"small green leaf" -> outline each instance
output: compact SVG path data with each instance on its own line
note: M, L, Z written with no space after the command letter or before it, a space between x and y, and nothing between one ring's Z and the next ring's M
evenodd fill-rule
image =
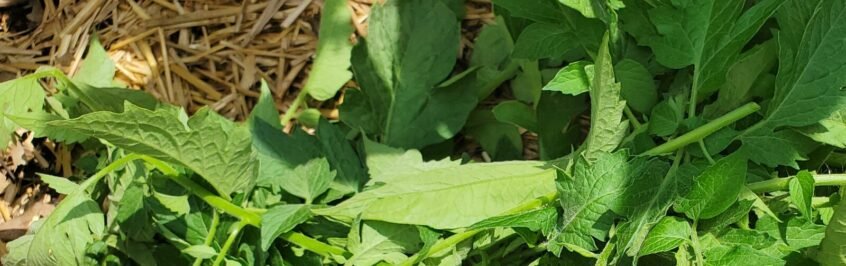
M606 33L596 57L593 80L591 83L590 93L591 103L591 117L590 130L584 144L585 148L584 156L589 159L593 158L599 153L604 152L609 153L614 151L618 146L627 132L629 123L623 121L623 111L626 105L625 101L621 100L621 89L620 84L615 81L614 72L611 55L609 51L609 38Z
M352 16L347 4L347 0L326 0L321 11L319 38L316 50L316 57L314 61L304 90L315 99L322 101L332 98L343 85L352 78L352 73L348 70L350 66L350 56L352 48L352 44L349 39L353 31Z
M648 70L642 65L636 61L629 59L620 60L614 67L614 71L617 79L621 85L621 96L633 110L643 113L649 113L658 101L658 91L652 76Z
M39 176L43 182L47 184L50 188L54 189L58 193L67 195L78 189L79 185L71 181L66 178L40 173L39 172Z
M460 161L453 161L448 158L438 161L434 161L424 162L422 155L418 150L404 150L394 148L365 139L364 144L365 153L367 154L366 161L371 180L369 184L380 183L386 183L390 182L396 178L416 174L421 174L429 170L441 168L454 167L460 165Z
M479 109L472 112L464 129L466 134L478 141L481 146L490 156L493 161L517 160L523 158L523 141L518 127L511 123L495 118L495 113L485 109ZM500 113L504 113L501 108Z
M420 241L418 232L414 226L394 224L374 221L358 221L353 224L348 237L348 249L353 255L346 261L347 265L362 266L376 265L382 261L394 265L399 264L409 258L404 254L411 252L417 248Z
M674 134L681 123L683 116L682 105L673 97L659 103L652 109L650 118L649 129L649 133L659 136L668 136Z
M74 83L85 84L95 87L114 87L114 82L113 81L116 68L114 63L104 49L97 36L95 35L90 38L87 54L82 62L79 70L73 77ZM122 102L118 102L117 105L122 105Z
M492 111L497 120L515 125L533 132L537 132L537 122L535 112L532 107L519 101L510 100L506 101L500 102Z
M802 170L793 178L789 182L789 190L792 201L807 220L812 220L812 199L814 195L814 185L815 181L812 175L807 170Z
M30 111L40 111L43 105L45 97L45 93L37 78L31 75L0 83L0 114L0 145L0 150L5 149L11 139L11 134L17 129L17 125L6 116L12 115L20 115Z
M208 259L216 256L217 252L214 248L204 245L194 245L182 250L182 252L193 257L201 259Z
M693 231L689 223L683 219L675 217L664 217L649 232L643 243L638 255L643 256L672 250L680 245L689 241L689 238Z
M509 215L493 217L486 219L475 224L470 227L472 229L482 229L500 227L522 227L527 228L533 231L540 231L545 235L551 232L557 220L558 213L556 209L552 207L547 207L540 209Z
M744 156L738 153L734 153L719 160L714 164L707 168L695 178L693 186L689 193L677 202L675 206L676 211L685 213L688 217L694 220L713 218L728 209L733 203L737 201L739 193L746 181L746 177L747 161Z
M548 91L556 91L570 95L577 95L589 91L593 74L594 65L584 61L578 61L569 64L559 70L552 80L543 87L543 90Z
M820 251L817 255L817 259L821 265L828 266L841 265L846 264L846 203L841 202L837 206L833 216L829 224L825 230L825 235L820 246Z
M288 232L298 225L308 220L312 216L307 205L279 205L269 209L262 215L261 236L261 246L262 250L267 250L276 238L283 234Z
M313 200L325 192L329 187L335 176L335 172L330 170L328 161L324 158L311 160L303 165L297 166L291 173L282 176L279 185L288 192L306 200L306 204L311 204Z

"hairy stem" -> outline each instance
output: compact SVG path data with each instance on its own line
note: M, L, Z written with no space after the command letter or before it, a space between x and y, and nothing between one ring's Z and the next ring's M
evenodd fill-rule
M213 266L219 266L224 260L226 255L240 233L241 229L247 225L243 220L235 224L227 239L218 254L217 258L213 261Z
M692 240L691 246L693 249L695 255L696 261L696 265L703 266L705 266L700 243L698 235L697 228L698 221L694 221L692 225L693 229L691 233L691 242Z
M794 175L790 177L782 178L778 178L762 181L747 184L747 187L755 193L762 193L786 190L789 188L789 180L796 177ZM846 174L815 174L813 176L815 181L814 186L842 186L846 185Z
M725 127L749 115L754 113L760 109L759 105L753 102L744 105L720 117L713 120L708 123L656 147L653 148L640 155L655 156L668 153L682 148L692 143L696 142Z
M338 247L329 245L307 236L301 233L291 231L280 236L280 237L289 242L325 257L340 256L347 257L351 256L342 248Z

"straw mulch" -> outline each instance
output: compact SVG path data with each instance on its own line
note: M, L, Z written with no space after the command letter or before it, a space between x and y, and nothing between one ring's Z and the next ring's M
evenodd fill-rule
M0 82L30 73L42 66L56 66L72 76L78 69L90 39L98 36L118 68L117 79L131 87L147 91L163 101L182 106L190 112L207 105L227 117L241 121L247 116L258 95L257 84L262 78L268 82L280 111L285 112L306 80L317 42L322 0L254 0L250 1L218 0L0 0ZM46 140L34 140L22 130L7 150L0 152L0 256L5 253L5 243L23 234L33 220L48 214L56 201L37 179L35 172L55 173L67 177L72 175L72 149ZM493 19L490 0L467 0L466 17L463 23L462 60L466 61L479 28ZM357 36L365 36L371 0L348 0ZM310 107L317 107L330 119L337 118L337 105L340 97L323 103L309 102Z

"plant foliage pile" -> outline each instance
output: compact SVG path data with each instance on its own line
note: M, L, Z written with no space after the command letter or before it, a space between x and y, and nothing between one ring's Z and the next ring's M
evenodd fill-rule
M464 265L772 265L846 265L846 203L839 203L846 180L842 167L846 157L846 0L493 0L497 20L481 29L468 64L457 64L463 3L458 0L391 0L373 6L367 37L352 45L346 40L352 30L344 0L325 0L316 63L296 105L308 98L330 100L351 76L359 87L345 90L339 122L330 122L306 108L297 118L312 134L297 126L287 135L266 85L248 121L235 124L207 108L193 114L112 82L115 68L97 41L93 42L79 72L71 78L50 67L0 85L0 144L21 126L42 137L77 146L76 174L68 179L42 174L41 179L64 197L51 216L35 223L27 235L10 243L3 265L139 264L144 265ZM458 151L456 136L480 143L486 162ZM537 136L538 161L524 159L524 134ZM47 93L40 85L48 77L58 88ZM578 120L589 115L589 129Z

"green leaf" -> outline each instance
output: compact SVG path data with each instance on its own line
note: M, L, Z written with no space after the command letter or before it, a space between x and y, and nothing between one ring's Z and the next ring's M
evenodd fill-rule
M75 84L70 92L73 96L79 98L91 110L87 110L83 113L97 111L124 112L124 102L129 102L133 104L146 109L153 110L160 105L159 101L151 95L143 91L124 88L112 87L94 87L83 83Z
M728 70L726 78L726 83L720 88L717 100L710 105L706 106L703 112L703 116L710 118L715 118L731 111L745 103L751 101L756 94L754 87L759 80L765 79L769 72L777 63L777 59L778 48L775 40L769 40L754 47L742 54L738 61L731 66ZM768 90L772 91L772 86Z
M216 256L218 254L216 250L210 246L202 245L194 245L182 250L182 252L195 258L204 259L209 259Z
M689 238L693 231L689 223L683 219L675 217L663 217L649 232L643 243L638 255L643 256L672 250L681 244L689 241Z
M693 91L698 91L699 99L702 99L715 91L726 79L727 66L735 62L744 46L775 11L783 1L773 0L760 1L744 12L744 2L740 1L707 0L698 1L685 0L687 1L659 1L652 9L640 11L647 13L648 19L654 26L639 25L655 30L640 29L634 35L639 44L651 47L658 61L665 66L678 69L691 65L695 66ZM637 23L644 23L641 18Z
M578 11L584 16L590 18L596 18L596 13L595 9L594 4L599 4L603 3L593 0L559 0L562 4Z
M406 151L394 148L364 139L364 145L365 153L367 154L366 161L370 176L370 184L379 183L386 183L405 176L418 174L422 174L427 171L442 168L454 167L460 165L460 161L453 161L448 158L438 161L424 162L422 155L418 150L410 150Z
M527 228L533 231L540 231L545 235L550 233L554 227L557 220L558 213L556 209L552 207L543 208L515 214L494 217L486 219L475 224L470 227L472 229L481 229L501 227L522 227Z
M110 58L104 49L97 36L95 34L90 40L87 53L84 60L82 62L79 71L77 71L73 78L74 83L79 84L86 84L95 87L114 87L114 82L113 81L116 68L114 63ZM117 105L123 105L120 101Z
M425 225L437 229L450 229L466 227L488 218L500 215L522 203L554 192L553 182L555 175L555 170L542 168L543 163L531 161L507 162L463 165L423 170L419 172L406 174L398 173L383 184L360 193L334 207L314 211L319 214L350 220L360 215L362 219L404 224Z
M290 231L296 226L308 220L312 216L307 205L279 205L269 209L262 215L261 236L261 246L262 250L267 250L276 238L277 238L281 235Z
M659 103L652 109L650 119L649 128L649 132L654 135L663 137L672 135L679 127L683 118L683 107L681 103L677 101L675 97L671 97L666 100Z
M686 195L675 204L675 211L686 213L686 216L694 220L713 218L728 209L731 205L737 201L741 188L745 185L746 177L747 161L743 155L736 153L732 154L719 160L716 163L708 167L694 179L693 187Z
M237 191L248 191L255 183L257 164L251 146L250 135L245 127L239 126L206 108L201 109L188 120L183 110L172 107L162 108L152 111L138 107L128 103L123 113L97 112L85 115L75 119L51 121L46 125L71 130L107 141L114 145L136 153L148 155L155 158L187 167L204 178L218 192L225 197Z
M627 132L628 126L628 122L622 121L623 113L626 103L620 99L621 85L614 80L614 70L610 53L607 33L597 54L594 70L594 75L590 90L591 104L591 119L590 130L585 143L585 151L584 156L589 159L595 158L598 153L607 152L613 152L620 143Z
M335 172L330 170L328 161L324 158L311 160L303 165L298 166L290 173L280 177L279 185L288 192L306 200L306 204L311 204L313 200L325 192L329 187L335 176Z
M812 199L814 195L814 185L815 181L812 175L807 170L802 170L793 178L789 182L789 191L791 199L798 209L807 220L812 220Z
M846 148L846 138L841 137L846 135L846 116L844 116L844 112L842 109L832 113L817 124L801 128L799 132L818 142L830 145L840 148Z
M316 132L317 137L323 149L323 153L329 161L330 166L337 172L332 188L339 190L344 193L358 192L367 178L367 174L362 161L358 154L340 129L325 119L321 118L318 124Z
M556 91L570 95L577 95L589 91L593 74L594 65L584 61L578 61L569 64L559 70L552 80L543 87L543 90L548 91Z
M347 265L364 266L375 265L383 261L392 265L396 265L406 260L407 256L404 254L412 251L416 249L420 241L418 232L414 226L394 224L375 221L354 222L348 238L348 250L353 254L347 261Z
M537 132L537 122L535 112L532 107L519 101L511 100L503 101L494 107L492 111L497 120L515 125L533 132Z
M621 85L621 95L632 109L638 112L645 113L649 113L658 101L658 91L652 76L648 70L642 65L636 61L629 59L620 60L614 67L614 71L617 79Z
M9 247L14 247L23 251L19 253L11 253L21 257L13 258L3 257L4 263L8 260L21 262L27 265L82 265L86 256L86 247L97 239L102 238L105 232L104 216L97 203L90 199L85 192L85 187L80 187L65 197L41 225L32 238L23 237L9 243Z
M841 202L837 206L833 216L829 224L825 230L825 236L820 245L820 251L815 258L824 266L843 265L846 261L846 203Z
M0 145L0 150L5 149L11 140L11 135L17 129L17 125L6 116L12 115L20 115L30 111L40 111L44 103L45 93L39 82L38 78L31 75L0 83L0 114Z
M368 38L360 42L353 50L352 61L356 79L362 90L347 90L344 103L340 109L340 119L354 129L360 129L380 142L396 147L409 148L419 148L448 139L458 132L476 103L476 90L450 87L435 87L450 74L456 59L459 42L459 24L452 12L439 1L414 0L410 1L390 1L382 5L375 5L370 15L368 25Z
M612 154L606 153L598 153L593 161L583 157L579 158L574 167L574 173L570 176L560 172L557 182L560 203L563 209L561 226L556 231L551 239L550 250L554 252L561 252L554 249L564 244L574 245L592 252L597 249L593 237L603 239L609 228L602 226L611 226L599 224L601 218L613 209L621 209L625 200L620 196L631 184L631 178L640 175L644 165L643 161L628 161L628 155L625 151Z
M343 85L352 78L352 74L349 70L352 45L349 39L353 32L352 17L346 0L326 0L321 11L319 38L316 50L316 57L313 63L304 91L308 92L310 96L318 100L323 101L332 98Z
M496 118L494 113L489 110L483 109L479 109L472 112L464 129L467 135L478 141L484 151L488 153L493 161L516 160L523 158L523 141L519 129L516 125ZM505 116L502 110L500 109L501 116Z
M785 265L785 263L782 259L768 255L759 250L753 248L747 245L735 245L731 246L721 246L707 250L705 253L706 258L705 265L710 266L746 265L753 261L755 265L771 265L776 266L781 265Z
M266 83L263 80L261 88L261 95L251 114L248 123L252 139L252 147L256 151L259 164L256 183L260 186L270 187L277 193L284 176L290 175L296 167L320 156L319 145L314 138L295 129L292 135L283 134L278 112Z
M578 116L586 110L587 106L584 95L578 96L565 95L555 92L543 92L537 106L537 121L544 121L538 124L538 143L540 151L540 158L543 160L550 160L562 157L572 152L579 143L581 138L581 130L578 121Z
M79 185L63 177L59 177L47 174L39 173L38 175L43 182L60 194L64 194L67 195L78 189Z
M717 231L748 217L749 213L752 210L755 200L743 199L742 198L730 207L724 212L710 219L700 221L699 223L700 231Z
M749 133L741 137L743 144L738 152L746 154L752 161L771 167L782 165L790 166L796 169L800 168L797 162L807 160L807 154L816 148L817 144L806 137L792 130L783 130L772 133L761 130Z
M818 246L824 238L824 235L827 234L826 227L806 220L800 217L792 217L781 223L767 216L758 220L756 224L756 229L764 232L772 237L782 241L792 250L800 250L809 247Z

